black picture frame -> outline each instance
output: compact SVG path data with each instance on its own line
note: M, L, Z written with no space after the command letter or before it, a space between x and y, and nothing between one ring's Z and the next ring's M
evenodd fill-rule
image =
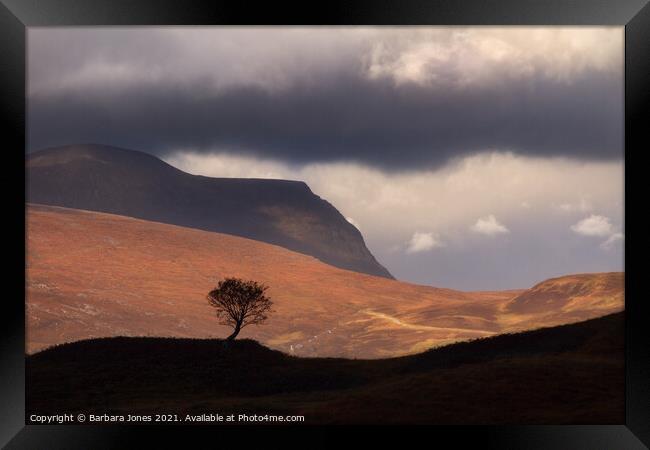
M281 5L273 1L253 5L235 1L109 0L0 0L0 100L6 161L4 173L12 175L13 182L4 189L6 210L5 225L13 225L15 255L6 255L5 280L17 289L3 301L0 353L0 444L12 448L76 449L125 448L136 440L145 439L150 448L156 441L186 447L196 438L212 441L226 431L221 427L217 435L212 427L135 426L25 425L25 393L24 284L19 277L25 273L18 263L26 250L19 242L25 235L25 199L17 183L25 177L19 166L25 162L19 148L25 148L26 104L25 99L26 51L26 27L43 26L141 25L448 25L625 25L625 200L633 199L625 209L626 333L626 419L625 424L560 426L422 427L398 433L390 427L374 428L371 433L402 444L407 437L426 437L425 442L441 443L451 439L455 447L465 446L502 448L633 449L650 447L650 340L648 336L648 301L643 295L643 263L634 262L633 254L647 248L642 223L633 219L634 214L643 214L643 201L638 208L634 202L634 181L643 180L642 152L650 147L649 127L646 121L650 88L650 6L647 0L405 0L398 1L356 0ZM260 429L265 439L289 433L310 434L321 443L333 438L340 429L267 427Z

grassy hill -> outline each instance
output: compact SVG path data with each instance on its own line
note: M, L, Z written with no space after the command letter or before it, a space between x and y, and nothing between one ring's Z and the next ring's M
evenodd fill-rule
M495 424L624 423L624 321L623 312L579 323L458 343L414 355L388 359L360 360L329 358L300 358L269 349L251 340L236 341L226 345L219 340L120 337L88 340L57 346L27 357L27 412L31 413L140 414L171 413L181 414L228 413L305 415L305 423L396 423Z
M572 290L573 277L552 280L557 303L549 304L541 296L539 308L506 308L522 291L468 292L418 285L336 268L309 256L255 240L114 215L64 208L29 205L27 209L27 351L31 353L55 344L91 338L118 336L159 336L198 338L226 337L231 331L219 324L205 297L221 277L232 276L256 280L268 285L275 311L264 326L245 328L241 337L254 339L269 347L299 356L330 356L352 358L380 358L417 353L435 346L508 332L580 321L623 310L623 274L588 274L575 279L582 283L579 291ZM620 280L605 291L599 287L604 279Z

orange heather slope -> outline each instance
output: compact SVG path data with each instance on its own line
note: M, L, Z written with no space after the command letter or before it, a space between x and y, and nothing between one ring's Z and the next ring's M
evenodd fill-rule
M226 337L230 330L218 324L205 296L221 277L233 276L260 281L270 286L268 293L274 301L274 311L265 325L245 327L240 336L255 339L267 346L300 356L329 356L376 358L419 352L433 346L521 329L583 320L623 309L622 274L591 274L564 278L586 277L590 280L577 295L570 288L557 294L562 298L531 309L535 297L524 297L542 284L529 291L465 292L417 285L335 268L312 257L254 240L108 214L29 204L27 211L27 352L32 353L55 344L94 337L125 336ZM598 300L591 299L589 289L598 286L601 278L607 278L605 290L598 288Z
M509 301L502 309L501 322L513 329L526 329L531 319L544 326L552 326L561 323L581 321L587 315L591 317L601 316L622 308L624 304L624 274L616 272L593 274L578 274L549 279L537 284Z

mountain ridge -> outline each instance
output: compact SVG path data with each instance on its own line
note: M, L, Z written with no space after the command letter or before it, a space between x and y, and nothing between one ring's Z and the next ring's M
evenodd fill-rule
M389 278L394 278L375 258L368 249L360 231L346 220L333 205L315 194L304 181L251 178L214 178L186 173L147 153L97 144L85 144L49 148L26 154L27 184L27 202L116 214L152 221L209 231L231 234L270 243L312 256L337 267Z

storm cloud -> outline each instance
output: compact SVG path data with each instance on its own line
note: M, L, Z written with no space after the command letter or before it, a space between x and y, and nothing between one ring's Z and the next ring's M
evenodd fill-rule
M142 150L164 156L180 151L249 155L299 164L344 161L362 163L390 171L440 167L453 158L486 151L507 151L527 156L559 156L582 159L609 160L622 158L623 127L622 33L607 29L563 30L477 29L410 30L397 28L313 30L241 29L197 30L172 28L143 30L34 29L29 32L28 150L71 143L94 142Z

